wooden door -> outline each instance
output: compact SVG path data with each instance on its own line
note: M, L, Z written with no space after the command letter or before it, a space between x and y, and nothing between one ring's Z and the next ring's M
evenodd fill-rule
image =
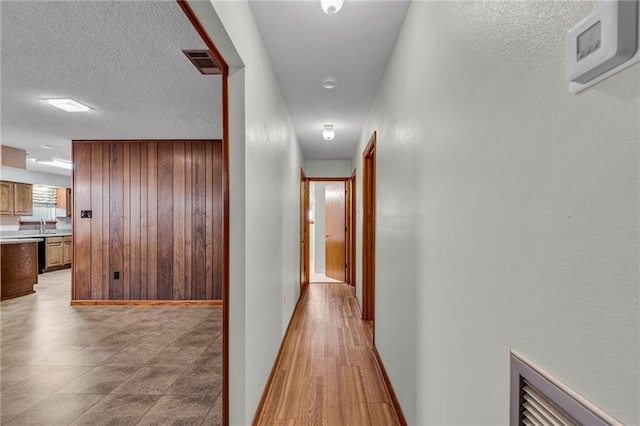
M306 177L303 170L301 168L300 195L300 239L301 243L300 252L300 281L301 291L304 290L309 283L310 279L310 272L309 267L310 257L309 234L310 229L309 224L310 197L309 186L309 181Z
M345 181L327 184L325 187L325 262L326 276L344 282L345 280L346 259L345 252L346 231L345 208Z

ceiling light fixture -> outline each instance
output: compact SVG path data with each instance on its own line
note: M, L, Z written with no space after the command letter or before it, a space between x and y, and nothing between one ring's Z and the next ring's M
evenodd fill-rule
M34 159L35 162L39 164L49 165L52 166L66 169L71 170L72 168L72 163L68 161L65 160L46 158L44 159Z
M329 15L329 16L337 14L343 6L344 0L320 0L320 3L323 10L325 14Z
M45 99L49 104L53 106L61 109L68 112L85 112L91 110L91 108L79 102L69 98L56 98L54 99Z
M321 86L326 89L332 89L336 87L338 83L336 78L334 77L326 77L321 80Z
M322 135L325 140L330 141L334 139L335 135L334 126L330 124L325 124L324 127L324 131L323 129Z
M49 144L44 144L43 143L42 148L46 149L51 150L55 148L53 145Z

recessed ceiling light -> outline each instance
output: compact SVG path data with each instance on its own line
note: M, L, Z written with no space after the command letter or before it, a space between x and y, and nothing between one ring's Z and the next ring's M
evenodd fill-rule
M330 124L325 124L324 127L324 131L323 129L322 135L325 140L330 141L334 139L335 135L334 126Z
M334 77L326 77L321 80L321 86L326 89L332 89L336 87L338 83L336 78Z
M50 150L56 148L53 145L49 144L45 144L41 146L43 147L42 148Z
M334 15L338 13L342 7L343 6L344 0L320 0L321 6L325 14L330 15Z
M61 109L68 112L85 112L91 110L91 108L79 102L69 98L57 98L53 99L44 99L51 105Z

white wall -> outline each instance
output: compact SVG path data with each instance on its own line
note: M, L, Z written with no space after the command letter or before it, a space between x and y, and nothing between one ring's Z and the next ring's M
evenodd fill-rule
M372 131L378 130L377 185L376 342L409 424L508 424L509 347L515 348L606 411L629 424L639 424L639 168L640 66L635 66L578 96L570 94L565 80L564 33L592 10L593 2L413 2L368 119L352 163L361 171L360 157Z
M351 166L351 160L304 160L304 169L306 177L351 177L353 170Z
M31 170L14 168L6 166L0 166L0 179L9 181L34 184L39 185L44 185L71 188L71 177L62 175L33 171Z
M230 423L236 425L250 424L274 361L299 292L299 178L302 157L292 125L251 11L246 1L208 3L193 1L191 5L202 23L232 68L230 79L230 293ZM288 294L288 304L283 306L283 292Z

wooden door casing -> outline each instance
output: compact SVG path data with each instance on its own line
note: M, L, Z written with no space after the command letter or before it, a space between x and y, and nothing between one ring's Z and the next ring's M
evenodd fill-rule
M300 250L300 286L302 291L307 287L310 281L310 245L309 236L310 228L309 220L310 200L309 181L301 167L300 190L300 239L301 243Z
M374 132L371 137L363 153L363 192L362 196L363 204L363 224L362 247L362 292L363 296L362 317L365 320L374 320L375 316L375 231L376 225L375 221L376 217L376 132Z
M329 183L325 187L325 273L327 277L344 282L346 278L345 274L346 268L346 258L345 254L346 240L346 209L345 200L346 196L345 181Z

